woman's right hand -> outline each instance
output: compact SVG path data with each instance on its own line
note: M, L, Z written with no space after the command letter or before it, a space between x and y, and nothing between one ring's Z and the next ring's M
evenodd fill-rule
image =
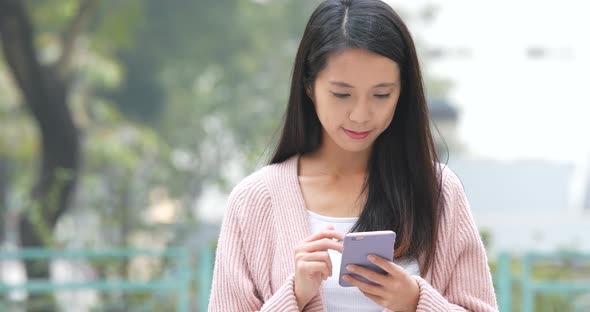
M316 294L322 282L332 275L332 265L330 257L327 250L330 249L342 252L342 248L343 234L335 231L333 226L328 226L323 230L310 236L301 242L295 249L295 278L294 282L295 294L300 312L305 306Z

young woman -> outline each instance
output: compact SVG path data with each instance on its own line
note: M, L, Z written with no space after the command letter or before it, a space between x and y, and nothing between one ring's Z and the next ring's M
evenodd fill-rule
M461 183L453 173L438 162L431 134L418 60L412 38L399 16L386 4L377 0L329 0L320 4L309 20L296 56L291 89L283 132L271 163L243 180L232 190L218 243L209 311L498 311L485 251L472 217ZM343 235L349 232L381 230L394 230L397 235L393 262L377 257L368 259L388 273L384 275L353 265L352 271L376 283L370 284L349 276L347 280L355 287L340 287L338 281Z

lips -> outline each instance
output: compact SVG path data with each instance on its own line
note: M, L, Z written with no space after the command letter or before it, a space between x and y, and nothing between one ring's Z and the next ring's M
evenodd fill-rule
M350 137L354 139L359 140L366 138L369 135L370 131L365 131L359 132L350 130L343 128L344 132Z

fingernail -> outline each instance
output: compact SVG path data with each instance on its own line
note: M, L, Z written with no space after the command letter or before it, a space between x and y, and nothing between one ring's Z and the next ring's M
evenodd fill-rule
M351 265L347 265L346 269L349 271L354 271L354 267Z
M376 259L377 258L373 255L369 255L367 258L369 259L367 260L374 262Z

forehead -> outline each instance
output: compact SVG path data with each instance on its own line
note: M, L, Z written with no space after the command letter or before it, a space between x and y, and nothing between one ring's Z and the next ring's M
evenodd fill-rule
M362 49L346 49L332 54L328 56L326 66L318 75L318 79L330 81L340 81L350 83L356 85L373 85L377 83L388 82L397 82L400 76L398 64L392 60L381 55Z

